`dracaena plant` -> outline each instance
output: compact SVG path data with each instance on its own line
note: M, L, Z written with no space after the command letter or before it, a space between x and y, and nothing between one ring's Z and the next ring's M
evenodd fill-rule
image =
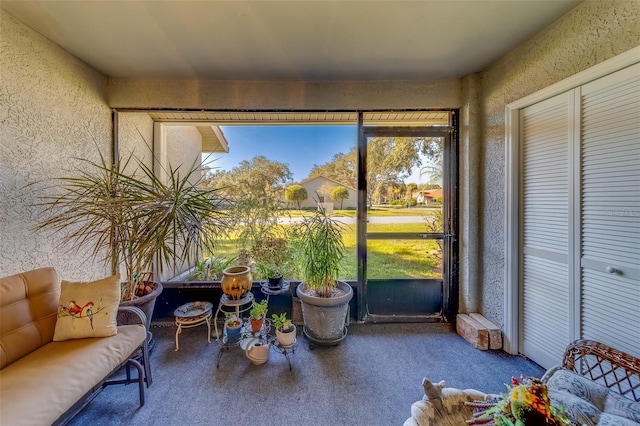
M331 297L341 270L341 262L345 255L345 248L342 237L342 225L328 215L324 209L319 208L312 216L305 217L299 227L296 245L299 251L298 258L301 262L302 276L306 286L313 291L320 297Z
M171 167L159 176L148 166L131 155L124 160L119 159L111 165L100 152L100 162L85 161L88 165L71 176L55 179L55 194L43 197L37 205L44 207L44 217L37 228L62 233L62 241L74 250L88 249L93 258L100 258L111 264L114 271L122 264L126 271L126 282L123 286L123 301L135 298L136 282L143 273L150 270L154 261L160 270L163 266L178 268L186 264L191 264L202 257L203 251L211 251L218 234L227 228L226 202L221 198L219 190L201 186L202 168L198 161L185 170Z

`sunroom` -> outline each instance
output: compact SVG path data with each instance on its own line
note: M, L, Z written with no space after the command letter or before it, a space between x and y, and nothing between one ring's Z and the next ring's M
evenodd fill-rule
M98 161L98 150L112 158L133 153L158 171L205 154L242 151L229 136L238 128L348 128L351 136L342 153L353 151L358 173L365 174L375 138L427 138L439 141L443 224L436 232L411 227L380 231L368 206L366 178L343 182L353 193L351 275L343 277L355 290L349 314L352 325L367 329L384 323L454 325L458 314L479 313L501 329L504 353L524 356L545 369L560 363L565 346L580 338L598 340L636 357L640 356L640 336L637 325L640 302L639 238L638 67L640 52L639 4L630 0L566 1L392 2L259 2L183 3L2 1L1 7L1 56L0 192L4 195L0 267L4 276L52 265L63 279L94 280L110 274L110 265L61 249L54 235L35 230L40 218L33 201L44 195L34 183L62 176L85 160ZM406 244L426 254L437 240L442 261L433 270L416 278L403 266L392 276L373 268L379 241L401 248ZM165 287L153 319L163 325L181 303L208 299L216 306L222 294L218 285L193 287L173 278L180 270L157 275ZM410 190L409 201L430 190L433 162L407 168L421 187ZM295 299L293 293L274 300L274 308L294 315ZM380 185L379 201L391 205L393 187ZM390 216L399 217L412 207L403 205ZM295 175L295 183L305 183L312 175ZM405 201L406 187L396 200ZM200 334L199 327L183 334Z

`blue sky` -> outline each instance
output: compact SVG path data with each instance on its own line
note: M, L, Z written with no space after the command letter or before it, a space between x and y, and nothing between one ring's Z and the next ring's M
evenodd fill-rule
M287 164L293 175L293 180L298 182L306 178L314 164L321 165L330 161L337 152L347 153L352 150L357 142L357 126L294 126L273 125L269 126L225 126L221 127L229 144L229 154L212 154L207 161L212 161L210 165L215 168L226 170L230 170L236 166L243 160L251 160L254 156L262 155L269 159ZM413 173L406 182L420 183L428 181L428 174L420 177L418 169L414 169Z
M221 128L229 144L229 154L221 155L213 154L210 158L217 158L211 165L223 170L229 170L236 166L243 160L249 160L256 156L263 155L269 159L287 164L293 176L294 181L300 181L306 178L314 164L320 165L330 161L337 152L347 153L352 150L357 142L357 126L272 126L225 126Z

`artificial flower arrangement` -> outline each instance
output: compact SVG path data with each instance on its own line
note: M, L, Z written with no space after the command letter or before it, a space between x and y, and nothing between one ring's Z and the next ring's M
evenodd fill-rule
M550 426L577 425L569 419L563 409L558 409L552 406L549 399L546 385L539 379L522 377L520 383L514 376L512 380L512 387L507 385L508 394L503 394L497 400L472 402L466 404L476 408L473 417L467 423L473 425L500 426L518 426L533 425Z

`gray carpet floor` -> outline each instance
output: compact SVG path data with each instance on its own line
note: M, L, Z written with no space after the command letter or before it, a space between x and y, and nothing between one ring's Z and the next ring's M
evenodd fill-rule
M478 351L456 334L449 324L351 324L347 338L336 347L317 346L312 351L303 337L298 336L298 346L291 358L291 372L284 356L271 350L269 362L260 366L252 365L239 347L223 353L219 368L215 368L219 342L206 343L206 326L183 330L180 339L180 351L175 351L175 326L151 326L157 344L151 355L154 383L146 390L146 406L139 407L136 385L107 387L72 421L71 425L262 425L401 425L410 415L411 404L423 397L422 380L425 376L433 381L445 380L448 387L473 388L486 392L501 393L512 376L542 376L543 368L523 357L511 356L501 351Z

